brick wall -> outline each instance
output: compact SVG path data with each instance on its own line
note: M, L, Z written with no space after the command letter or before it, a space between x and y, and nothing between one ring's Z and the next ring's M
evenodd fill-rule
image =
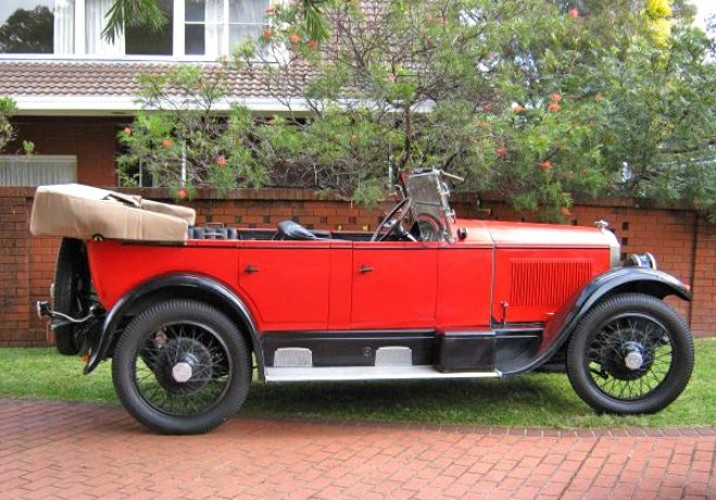
M695 335L702 336L716 335L716 226L709 225L693 211L674 209L642 209L627 200L610 200L599 205L585 203L572 208L571 223L590 226L595 219L606 219L616 229L624 252L652 251L658 259L660 268L675 275L693 287L694 301L689 304L674 299L670 302L687 318ZM28 228L33 188L0 188L0 346L42 345L46 343L45 323L35 317L33 305L36 300L46 299L53 274L59 239L30 237ZM198 212L198 225L210 222L243 227L275 227L280 220L293 219L309 227L353 230L375 227L382 214L381 209L369 210L340 201L323 199L310 192L298 190L243 190L227 201L205 196L191 202ZM505 204L497 200L485 200L479 208L473 196L456 196L453 203L461 217L491 217L503 220L526 220L519 214L515 213ZM139 194L149 198L162 199L167 193L160 190L139 190Z

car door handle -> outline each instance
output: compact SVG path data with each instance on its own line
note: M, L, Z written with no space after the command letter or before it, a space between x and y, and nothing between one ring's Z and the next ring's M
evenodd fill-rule
M368 273L374 271L374 268L370 266L362 265L361 265L360 269L360 273L363 274Z
M255 273L259 271L259 268L252 265L253 264L248 264L245 269L245 272L249 274Z

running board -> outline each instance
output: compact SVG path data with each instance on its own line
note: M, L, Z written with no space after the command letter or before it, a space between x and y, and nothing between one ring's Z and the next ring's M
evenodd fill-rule
M358 381L381 380L407 380L430 379L483 378L492 378L501 377L502 373L498 370L486 371L441 372L429 365L417 365L413 366L358 366L336 367L265 367L265 382L328 381Z

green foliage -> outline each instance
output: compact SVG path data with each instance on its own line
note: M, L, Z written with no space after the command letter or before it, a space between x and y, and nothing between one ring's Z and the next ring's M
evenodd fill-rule
M114 0L106 16L106 23L102 31L102 37L111 42L123 33L126 26L145 26L154 31L162 29L168 22L167 18L158 5L156 0Z
M217 114L219 103L227 93L228 75L224 67L207 77L199 67L179 66L160 76L152 75L141 75L142 92L139 98L145 109L137 114L133 124L119 133L120 142L127 152L118 158L119 174L123 185L135 186L140 183L140 170L136 167L142 165L142 184L147 186L150 177L152 184L171 187L179 199L191 195L196 188L211 187L221 194L240 186L260 187L266 182L264 167L255 161L260 152L255 151L258 146L253 140L256 127L249 110L238 106Z
M0 152L2 152L9 142L10 142L14 139L15 135L14 129L10 121L10 119L16 111L16 107L15 103L12 99L4 97L0 97Z
M694 12L682 1L674 2L672 18L666 2L633 2L517 0L435 0L391 0L368 5L367 11L358 10L355 2L325 1L320 3L333 31L321 45L309 45L302 6L279 9L274 15L277 27L242 64L256 66L255 56L277 61L271 48L290 47L290 56L283 63L255 73L281 97L290 74L312 74L300 92L309 97L309 116L301 132L311 139L326 141L331 164L358 163L351 157L381 158L371 147L383 148L383 161L400 170L436 165L468 176L467 189L500 191L519 210L538 211L550 220L564 217L573 197L612 194L636 196L645 200L686 199L716 216L716 174L714 140L716 77L714 43L690 25ZM373 173L351 178L341 189L365 199L365 185ZM385 169L367 166L376 175L384 175ZM656 34L654 23L656 10L661 24ZM313 136L325 128L329 127L330 135ZM293 168L301 169L301 160L293 158ZM345 116L336 121L336 109Z
M365 3L339 0L317 0L282 4L270 12L272 26L255 42L245 43L233 51L237 66L269 89L288 110L257 125L246 110L237 107L218 120L209 114L228 92L229 68L225 66L203 78L198 70L184 70L146 79L142 100L151 112L141 113L131 133L122 139L131 152L120 161L124 167L142 162L163 184L178 185L183 154L190 172L185 181L188 187L289 186L332 190L348 198L370 204L391 188L388 172L437 166L468 177L464 189L499 192L521 211L539 211L546 219L564 219L574 196L629 195L647 201L686 200L716 218L716 49L713 41L691 25L693 12L683 0L673 2L671 17L662 7L670 3L645 1L559 0L389 0ZM653 8L669 27L655 37ZM216 159L222 154L230 168L217 168ZM301 107L286 97L305 96ZM160 147L170 137L172 147Z

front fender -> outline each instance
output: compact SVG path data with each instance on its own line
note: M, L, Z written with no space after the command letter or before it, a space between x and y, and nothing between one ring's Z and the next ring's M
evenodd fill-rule
M598 303L608 297L621 293L644 293L661 299L670 295L675 295L686 301L691 301L691 294L688 288L675 277L661 271L648 268L632 267L619 267L606 272L596 277L588 283L558 310L545 326L540 352L532 362L509 375L531 371L549 360L568 340L583 317Z
M691 301L691 294L688 288L675 277L664 272L648 268L632 267L619 267L598 276L591 281L563 307L555 315L545 327L543 345L552 343L552 339L560 339L571 334L584 315L598 302L609 296L619 293L633 292L642 293L654 296L660 299L670 295L675 295L686 301Z
M128 313L134 310L136 305L147 299L159 299L165 296L185 296L189 298L199 298L205 300L220 309L232 319L238 322L244 331L249 334L259 367L259 375L263 380L263 355L259 341L259 334L248 308L242 300L227 287L213 279L204 276L181 273L163 276L138 285L119 300L105 318L97 346L91 350L91 355L84 369L84 374L89 374L107 357L123 319Z

